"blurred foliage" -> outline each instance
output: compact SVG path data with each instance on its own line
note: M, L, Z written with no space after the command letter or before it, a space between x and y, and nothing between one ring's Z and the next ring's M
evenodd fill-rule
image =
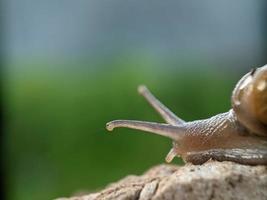
M230 97L233 86L240 76L230 75L223 70L219 71L207 66L195 68L191 70L179 67L170 71L157 68L154 62L142 59L138 61L133 60L115 61L111 63L103 63L94 68L86 63L53 67L53 64L41 63L33 63L26 67L21 63L16 66L10 66L7 72L5 82L6 129L5 138L7 185L9 199L18 199L22 200L35 199L41 200L70 195L74 192L87 191L93 191L123 177L128 174L140 174L150 167L164 162L165 156L171 147L171 141L162 137L126 129L117 129L110 134L105 129L106 122L115 119L134 119L163 122L162 120L136 91L138 84L145 84L159 99L179 116L186 120L205 118L220 112L226 112L230 107ZM182 164L182 160L176 159L174 163Z

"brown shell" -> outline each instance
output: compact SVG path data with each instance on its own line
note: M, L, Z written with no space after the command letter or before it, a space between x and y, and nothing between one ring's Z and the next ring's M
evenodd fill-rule
M242 77L240 81L237 84L233 92L232 99L232 106L238 120L241 124L247 128L251 132L263 136L267 136L267 65L256 69Z

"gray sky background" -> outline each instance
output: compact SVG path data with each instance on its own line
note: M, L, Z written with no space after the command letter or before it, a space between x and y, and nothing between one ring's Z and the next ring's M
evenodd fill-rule
M66 59L73 57L100 58L124 54L147 54L159 58L171 58L185 60L203 60L234 65L255 65L265 59L264 50L266 45L265 40L264 27L266 4L263 0L238 0L234 1L228 0L221 1L207 0L200 1L186 0L156 0L152 1L136 0L38 0L3 0L2 4L5 15L4 22L4 35L6 55L12 60L21 59L48 58Z

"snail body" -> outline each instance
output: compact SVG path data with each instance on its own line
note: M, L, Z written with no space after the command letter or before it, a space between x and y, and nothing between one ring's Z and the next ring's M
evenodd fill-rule
M190 162L194 164L201 164L210 159L221 161L233 161L239 163L252 165L267 164L267 65L262 67L255 69L243 76L237 84L233 91L231 102L232 102L232 107L228 112L219 114L207 119L186 122L178 117L173 113L158 100L151 93L145 86L140 86L138 89L139 92L163 118L168 124L130 120L117 120L107 123L107 129L110 131L117 127L124 127L141 130L161 135L169 138L173 140L173 146L166 158L166 162L171 162L175 156L181 156L185 162Z

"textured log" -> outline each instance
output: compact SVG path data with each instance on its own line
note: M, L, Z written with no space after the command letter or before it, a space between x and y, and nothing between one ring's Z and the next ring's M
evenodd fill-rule
M67 198L61 198L56 200L172 200L176 199L183 200L220 200L224 199L247 200L267 200L267 166L250 166L242 165L230 162L223 162L209 161L202 165L195 165L187 164L181 167L172 165L162 165L154 167L149 170L142 176L128 176L116 183L111 184L105 189L96 193L86 195Z

